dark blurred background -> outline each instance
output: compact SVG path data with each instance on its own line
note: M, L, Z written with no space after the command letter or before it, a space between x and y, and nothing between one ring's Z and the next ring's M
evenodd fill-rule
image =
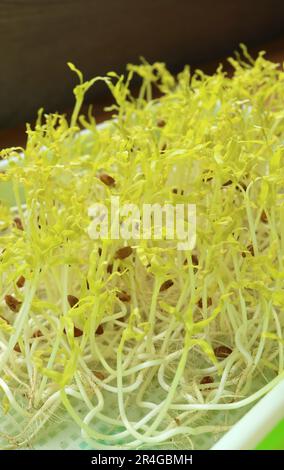
M83 71L86 78L112 70L122 71L128 62L138 62L141 55L150 61L165 61L172 71L179 71L187 62L193 67L202 67L208 71L213 70L218 63L235 50L240 42L244 42L252 52L265 47L272 58L284 58L284 0L214 0L75 0L0 0L0 147L19 143L24 137L24 123L34 119L38 108L43 106L46 111L68 111L73 103L72 89L76 80L65 64L71 60ZM87 101L97 103L98 118L103 118L102 107L107 100L105 87L98 85L88 94Z

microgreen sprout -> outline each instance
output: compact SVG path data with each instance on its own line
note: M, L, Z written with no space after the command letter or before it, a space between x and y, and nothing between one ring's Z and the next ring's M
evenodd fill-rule
M283 330L284 324L284 172L284 71L278 65L270 62L261 53L254 62L245 51L245 58L229 59L235 73L229 78L220 66L212 77L197 70L193 75L187 66L176 78L160 63L129 66L126 78L115 74L85 82L81 73L70 63L80 82L75 89L75 105L70 124L64 115L39 113L35 127L28 126L26 149L11 148L0 152L9 164L0 177L0 184L12 184L15 206L11 210L0 203L0 278L1 288L0 321L0 395L3 413L16 415L24 422L18 435L1 430L1 448L25 447L36 440L39 432L61 410L78 425L84 438L95 448L139 448L179 442L203 433L219 433L227 430L227 422L216 424L211 419L215 411L228 412L251 405L283 378L284 354ZM197 247L185 252L177 251L172 240L93 240L88 234L88 209L95 201L109 205L111 196L118 196L126 203L195 203L197 208ZM79 115L85 92L98 80L103 80L114 96L114 104L109 108L115 118L100 130L90 112L87 117ZM143 81L137 98L129 91L134 74ZM160 90L161 98L153 98L152 88Z

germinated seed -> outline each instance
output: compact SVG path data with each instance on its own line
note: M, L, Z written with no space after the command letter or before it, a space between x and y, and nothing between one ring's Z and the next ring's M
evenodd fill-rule
M18 229L23 231L24 230L22 222L20 218L19 217L15 217L13 220L16 227Z
M67 295L68 302L71 308L75 307L79 303L79 299L75 296L71 295Z
M107 273L112 274L113 270L113 264L108 264L107 267Z
M192 255L191 257L192 263L195 267L196 266L200 263L199 262L197 255L193 254Z
M100 380L104 380L105 378L104 374L102 372L98 371L93 371L93 373L95 376L96 377Z
M209 297L207 299L207 307L213 306L212 305L212 299L213 298ZM203 305L202 298L200 298L197 304L199 308L203 308Z
M83 335L83 331L75 326L74 327L74 337L79 337Z
M110 187L115 186L115 179L109 175L107 174L101 174L99 177L99 178L105 185L110 186Z
M120 260L124 259L128 257L132 254L133 250L130 246L126 246L117 250L114 256L115 259L120 259Z
M247 249L252 256L256 255L254 253L254 249L252 244L251 244L247 246ZM247 253L246 252L242 252L242 257L244 257L244 259L247 255Z
M16 284L18 288L22 288L24 286L25 282L25 278L24 276L20 276L16 283Z
M17 353L21 353L21 349L19 343L16 343L15 347L14 345L14 351L19 352Z
M38 338L43 336L43 333L39 330L35 331L33 334L33 338Z
M200 384L204 385L205 384L210 384L214 382L214 379L210 376L205 376L200 380Z
M222 359L226 358L232 353L232 349L226 346L220 345L222 346L219 346L214 349L214 353L217 358Z
M266 212L263 210L261 214L261 217L260 218L263 223L268 223L268 218Z
M5 298L5 302L7 306L8 306L10 310L16 313L19 311L22 304L22 302L16 299L14 296L10 295L6 295Z
M170 288L174 283L173 281L169 279L170 280L167 280L162 284L160 288L160 292L162 292Z
M99 325L96 330L95 334L97 335L101 335L105 332L104 331L103 325Z
M131 300L131 296L126 292L124 291L122 291L117 293L117 297L123 302L129 302Z

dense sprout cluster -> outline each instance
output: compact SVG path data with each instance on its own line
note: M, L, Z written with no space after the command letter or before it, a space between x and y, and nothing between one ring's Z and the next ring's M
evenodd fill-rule
M226 431L226 422L218 426L211 422L211 412L237 409L253 403L283 378L284 274L284 172L284 74L281 68L265 59L262 53L254 62L245 52L245 59L229 59L235 72L230 79L220 67L212 77L198 71L191 75L188 67L174 78L161 63L129 66L127 78L109 74L104 80L114 96L113 119L105 128L99 130L92 115L79 116L84 94L94 81L84 82L81 74L70 64L81 80L75 91L76 103L70 124L64 115L40 113L34 129L27 128L28 141L22 157L16 147L1 153L10 163L0 175L0 184L11 184L15 205L12 209L0 204L0 273L1 293L0 316L0 393L2 414L13 413L23 418L22 430L18 435L0 434L3 449L29 445L52 416L64 408L81 429L83 438L96 448L153 446L165 442L177 442L179 434L189 444L193 435ZM197 205L197 242L193 251L178 251L173 240L93 240L88 233L90 221L88 210L95 201L109 205L111 196L119 196L121 203L134 203L141 207L145 203L192 203ZM137 75L143 80L138 97L133 97L129 90L132 78ZM151 98L154 87L162 94L158 99Z

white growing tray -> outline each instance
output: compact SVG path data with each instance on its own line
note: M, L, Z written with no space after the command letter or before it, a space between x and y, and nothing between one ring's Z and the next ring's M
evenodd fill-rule
M284 417L284 380L282 380L249 411L212 447L212 450L247 450L254 449L257 445Z

